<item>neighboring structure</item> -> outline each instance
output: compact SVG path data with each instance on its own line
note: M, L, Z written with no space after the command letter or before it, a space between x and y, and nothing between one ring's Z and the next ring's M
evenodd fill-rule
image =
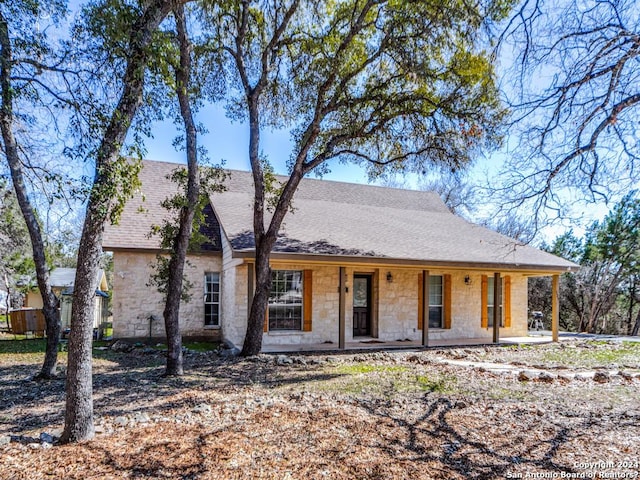
M71 308L76 271L76 268L64 268L60 267L53 269L50 273L50 283L53 293L57 296L60 301L60 305L61 325L63 330L69 328L71 316ZM107 321L108 315L108 286L106 276L103 270L99 270L98 275L98 287L96 291L94 314L94 328L98 329L103 322ZM43 305L43 300L38 288L28 291L25 298L25 308L36 309L42 309Z
M9 294L7 290L2 288L0 288L0 314L4 314L8 313L6 312L11 309L11 299ZM8 304L8 309L7 307Z
M347 342L437 339L491 339L494 304L494 280L499 280L498 302L501 336L522 336L527 334L527 277L532 276L555 276L574 269L574 264L470 223L450 213L436 194L305 178L295 196L271 258L273 285L263 341L264 346L327 344L329 348L344 347ZM180 308L181 328L185 336L223 338L239 346L243 343L254 281L254 247L252 227L253 184L250 172L231 171L224 192L212 195L206 230L211 241L202 252L191 254L185 272L193 285L192 298ZM166 214L159 203L177 189L166 177L178 164L144 161L141 192L127 204L119 225L106 228L103 248L114 253L113 318L114 337L163 337L162 296L149 284L150 266L159 252L157 237L148 237L153 224L159 224Z

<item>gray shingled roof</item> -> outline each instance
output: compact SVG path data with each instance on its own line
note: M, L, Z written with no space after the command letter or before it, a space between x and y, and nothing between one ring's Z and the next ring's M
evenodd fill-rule
M53 269L50 273L49 280L52 287L56 288L73 287L75 280L76 268L71 268L60 267Z
M311 179L304 179L293 201L293 210L285 218L275 252L314 255L338 255L440 264L497 265L549 271L562 271L575 266L573 263L517 242L490 230L470 223L450 213L436 193ZM164 177L177 165L166 163L145 161L141 177L146 201L142 202L139 194L126 206L120 226L106 228L104 249L158 248L158 240L145 237L153 223L160 222L164 214L158 203L176 188ZM212 195L212 204L224 231L235 252L253 251L252 214L253 185L250 172L231 171L224 192ZM147 213L136 213L142 205Z
M49 278L50 284L53 288L70 288L72 292L75 282L76 268L58 267L51 270ZM100 283L105 271L100 268L97 273L98 284L98 288L100 288Z

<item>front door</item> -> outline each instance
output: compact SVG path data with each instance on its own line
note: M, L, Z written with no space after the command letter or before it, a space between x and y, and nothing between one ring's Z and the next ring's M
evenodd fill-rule
M353 337L371 335L371 291L372 279L371 275L358 274L354 275L353 290L354 299L353 300Z

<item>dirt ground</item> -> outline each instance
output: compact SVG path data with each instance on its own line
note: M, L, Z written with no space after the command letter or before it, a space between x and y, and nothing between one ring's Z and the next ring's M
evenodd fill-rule
M38 353L0 353L0 478L5 479L299 479L350 479L639 478L640 462L640 345L576 342L569 344L507 347L471 347L433 350L301 355L262 355L248 359L226 359L212 352L186 354L186 376L176 379L162 378L164 353L140 348L126 354L103 350L95 351L94 376L96 435L94 441L73 445L56 445L63 425L64 377L47 383L30 380L42 357ZM495 371L486 364L507 367Z

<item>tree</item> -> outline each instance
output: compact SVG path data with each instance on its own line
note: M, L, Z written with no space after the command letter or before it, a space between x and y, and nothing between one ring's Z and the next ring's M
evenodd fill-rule
M198 168L197 147L197 133L195 123L193 119L190 96L191 82L191 47L186 26L184 6L179 4L173 11L176 24L177 40L179 47L179 64L175 70L175 90L179 101L181 116L184 124L186 140L187 174L186 198L180 209L178 232L174 235L168 268L168 273L165 308L163 313L168 346L167 361L165 375L183 375L182 343L179 324L179 309L183 286L183 272L192 231L194 215L200 199L200 181Z
M430 178L424 178L419 185L419 190L432 191L437 193L452 213L468 219L472 217L479 201L476 189L462 172L454 172L444 171L442 172L437 172L437 176L433 176Z
M577 273L563 275L563 284L561 290L562 303L568 307L563 311L564 320L572 329L593 333L603 332L616 334L632 332L638 319L634 317L635 295L635 284L638 273L638 263L640 252L640 202L633 192L616 205L602 221L593 223L581 240L570 232L558 237L549 250L553 253L572 260L582 266ZM626 327L619 321L626 318Z
M207 153L197 145L197 134L202 128L195 124L193 113L203 98L214 96L201 86L210 72L206 67L198 68L207 54L200 45L194 45L188 34L184 5L177 5L173 10L175 27L163 33L159 42L166 41L162 54L150 60L152 70L155 74L154 97L165 97L157 103L160 114L162 105L170 112L174 109L173 100L177 99L178 111L174 120L176 124L182 124L185 133L183 138L177 138L174 144L183 144L187 160L187 168L177 168L169 178L178 185L178 192L163 201L163 206L170 214L161 225L154 225L150 234L159 234L161 246L168 254L158 254L150 281L164 297L165 307L163 312L168 348L165 375L183 375L182 339L179 324L180 301L190 298L191 283L183 276L188 252L197 250L208 240L198 231L204 220L204 209L209 203L209 193L220 189L220 180L223 176L220 168L208 168L201 176L199 160Z
M169 213L160 225L153 225L149 236L156 235L160 236L160 248L164 251L156 256L156 261L152 266L152 272L148 286L155 286L163 296L165 304L164 314L168 345L167 366L164 376L183 375L181 336L179 325L179 309L181 301L190 301L192 284L184 274L185 267L191 265L187 258L188 253L202 251L203 247L206 249L210 239L200 231L206 220L205 209L210 201L209 194L223 189L224 172L218 167L205 167L202 172L198 171L195 176L188 168L179 167L166 177L178 185L178 192L164 200L161 205ZM192 180L198 181L196 188L198 195L195 200L188 196L193 192L189 185ZM187 214L192 218L188 223ZM197 162L193 167L198 168Z
M105 122L100 131L100 142L92 156L95 161L95 173L90 189L80 243L72 309L66 391L65 426L61 439L63 443L91 439L94 435L92 387L92 373L93 299L95 294L97 274L100 263L104 222L110 219L115 220L122 209L123 202L137 185L137 171L139 164L122 157L121 152L131 125L143 99L145 72L151 51L153 37L157 29L174 5L169 0L152 0L137 7L130 7L118 3L94 4L92 9L85 11L85 19L89 24L89 32L98 35L104 34L104 21L111 29L106 34L119 33L127 39L122 76L116 79L121 89L116 103L110 111L103 116Z
M346 0L335 2L315 2L296 0L272 2L244 0L240 2L207 2L205 8L213 45L225 55L225 70L237 94L228 105L230 113L249 122L248 154L254 181L253 220L256 282L242 355L253 355L261 350L263 324L271 285L270 255L284 218L290 208L301 179L312 171L319 175L327 171L332 159L365 165L372 178L387 170L423 172L436 163L454 170L462 167L481 147L499 144L499 127L503 114L495 87L491 59L481 48L483 28L508 14L509 2L402 2L379 0ZM260 133L265 126L290 129L295 144L289 158L289 177L282 185L275 181L268 159L260 155Z
M637 197L637 192L633 191L626 195L612 210L604 219L593 241L595 245L593 256L606 261L611 264L610 271L614 274L615 290L611 287L611 291L617 293L612 300L617 308L621 297L625 297L629 305L626 330L631 333L636 328L633 321L633 311L635 299L635 282L640 269L640 201ZM634 323L638 324L637 318Z
M17 284L21 279L31 274L34 269L29 234L14 193L4 180L0 185L0 275L7 294L5 299L4 310L8 313L11 307Z
M43 300L43 312L46 324L47 345L43 365L37 378L48 379L54 377L57 361L58 342L60 334L60 319L57 299L51 288L45 251L46 247L40 223L31 200L25 178L23 164L27 164L20 153L28 152L28 145L19 143L19 137L15 133L21 122L29 123L27 112L14 110L20 102L42 104L45 97L59 101L58 95L39 78L43 70L54 71L58 69L45 64L43 60L50 52L45 35L36 28L41 13L49 14L54 22L64 15L66 9L61 1L18 1L3 4L0 7L0 90L2 95L0 113L0 127L2 135L2 149L11 173L11 177L16 196L29 233L38 286Z
M513 80L511 106L514 112L513 126L515 149L505 169L501 198L507 199L506 208L523 207L535 214L536 226L555 214L560 218L568 216L573 203L618 198L634 187L638 180L638 161L640 153L637 118L640 106L640 31L637 14L637 4L632 0L589 2L570 0L559 2L543 2L523 0L515 12L503 36L503 49L514 52L516 57L506 77Z

